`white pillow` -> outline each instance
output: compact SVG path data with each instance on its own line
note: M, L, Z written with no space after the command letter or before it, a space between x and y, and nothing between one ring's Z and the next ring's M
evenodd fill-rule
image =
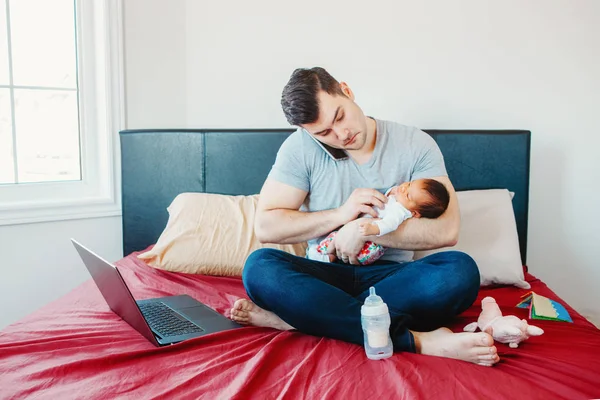
M489 189L457 192L458 201L461 215L461 224L459 240L455 246L432 250L415 252L414 260L442 251L455 250L465 252L475 260L479 268L481 281L481 286L496 284L514 285L520 288L529 289L530 285L525 281L520 254L518 236L511 198L509 191L505 189Z

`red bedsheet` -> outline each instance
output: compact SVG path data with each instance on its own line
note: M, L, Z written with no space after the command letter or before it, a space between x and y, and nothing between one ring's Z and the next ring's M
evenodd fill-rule
M516 349L497 343L502 362L490 369L460 361L399 352L387 360L371 361L366 358L362 347L330 339L314 337L297 332L282 332L266 328L248 327L210 335L163 348L156 348L110 310L91 279L63 297L0 332L0 399L30 397L54 399L75 398L279 399L294 398L325 399L400 398L471 398L586 399L600 397L600 331L567 306L575 323L536 321L545 331L544 336L532 338ZM137 299L187 293L227 316L235 299L246 295L240 279L168 273L152 269L137 259L134 253L117 263ZM525 291L512 287L482 289L478 301L451 326L456 332L479 315L481 297L494 296L505 313L512 313L525 318L528 311L513 307ZM531 275L526 276L536 293L560 300L545 284Z

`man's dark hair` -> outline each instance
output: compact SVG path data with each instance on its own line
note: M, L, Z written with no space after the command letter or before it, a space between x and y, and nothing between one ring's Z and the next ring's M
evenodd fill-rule
M423 185L423 189L428 193L430 198L427 202L420 206L418 210L422 217L429 218L436 218L442 215L448 207L450 197L447 188L440 182L433 179L424 179Z
M292 74L288 82L283 89L281 100L282 109L288 122L292 125L300 125L314 122L318 120L319 114L319 105L317 94L321 89L331 95L344 95L341 89L339 82L334 78L324 69L320 67L315 67L310 69L300 68L296 69Z

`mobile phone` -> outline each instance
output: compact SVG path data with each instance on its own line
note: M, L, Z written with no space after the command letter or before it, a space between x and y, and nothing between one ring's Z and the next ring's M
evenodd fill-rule
M312 135L304 129L302 130L310 137L333 159L337 161L348 159L348 156L345 150L334 148L326 144L321 142Z

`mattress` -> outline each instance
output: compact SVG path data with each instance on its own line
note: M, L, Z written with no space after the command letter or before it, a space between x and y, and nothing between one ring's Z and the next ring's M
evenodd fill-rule
M404 399L427 398L493 399L514 398L543 399L553 398L584 399L600 397L600 331L557 296L540 280L527 272L526 277L535 292L564 303L574 322L534 321L546 332L543 336L531 338L516 349L497 343L501 362L490 368L455 360L398 352L388 359L377 361L367 360L362 347L331 339L311 336L295 331L278 331L270 328L248 327L212 334L166 347L156 348L110 310L93 282L89 280L66 295L0 332L0 398L138 398L217 399L275 398L340 399L386 398ZM246 295L240 279L171 273L153 269L136 258L136 252L116 263L136 299L182 294L188 294L227 316L235 300ZM457 332L479 315L481 298L492 295L505 313L527 318L527 310L514 307L525 290L512 287L482 288L476 303L449 327Z

